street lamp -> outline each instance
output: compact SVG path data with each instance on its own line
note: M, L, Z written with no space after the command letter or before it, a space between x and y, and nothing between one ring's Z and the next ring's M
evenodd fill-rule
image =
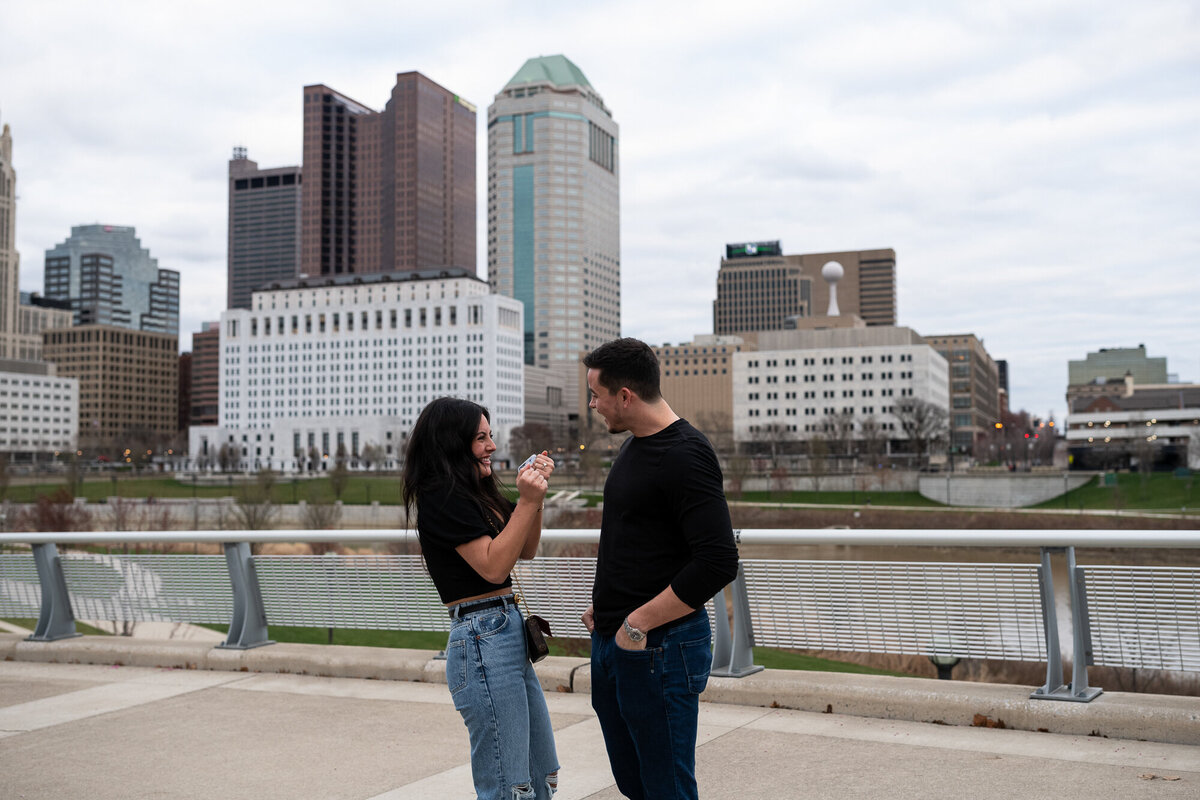
M936 666L938 680L952 680L952 669L961 662L958 657L942 655L933 655L928 658Z

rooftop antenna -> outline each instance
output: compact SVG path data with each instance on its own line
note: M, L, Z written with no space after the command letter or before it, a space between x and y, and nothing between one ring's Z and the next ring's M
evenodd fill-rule
M233 149L233 153L232 160L246 160L248 157L248 152L246 146L235 146Z

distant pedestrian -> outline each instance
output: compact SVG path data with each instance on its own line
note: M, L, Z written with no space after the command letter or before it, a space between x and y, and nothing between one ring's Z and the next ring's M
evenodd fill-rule
M602 728L611 768L620 791L631 800L694 800L698 795L694 768L700 694L706 686L712 659L710 624L703 605L736 576L738 560L719 463L707 438L671 410L661 395L659 363L651 347L635 339L621 339L602 345L585 358L591 408L603 418L610 433L631 432L613 463L606 482L593 602L581 618L592 634L591 664L592 702Z
M452 620L446 650L446 679L455 704L469 732L473 781L478 800L548 800L556 792L559 768L549 714L538 679L527 656L523 620L512 593L511 572L518 558L533 559L540 541L543 503L555 462L544 452L517 475L518 500L515 506L500 494L490 458L496 450L487 409L467 400L445 397L430 402L422 411L409 437L402 481L407 515L416 510L419 541L429 574Z

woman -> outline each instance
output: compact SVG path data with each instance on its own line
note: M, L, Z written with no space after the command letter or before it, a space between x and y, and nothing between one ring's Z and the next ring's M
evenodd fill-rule
M536 675L526 655L523 620L513 598L511 572L518 558L533 559L540 541L542 504L555 463L545 452L517 474L518 501L515 506L501 496L490 460L497 447L492 439L488 410L470 401L443 396L426 405L409 435L403 477L403 494L409 518L416 507L419 539L427 568L452 621L446 652L446 675L451 694L469 732L473 780L479 800L508 800L520 798L547 800L556 792L558 764L547 706Z

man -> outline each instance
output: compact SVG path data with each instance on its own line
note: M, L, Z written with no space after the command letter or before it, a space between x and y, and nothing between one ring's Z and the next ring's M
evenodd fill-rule
M606 343L585 357L591 408L603 418L610 433L631 432L611 467L605 486L600 545L592 604L581 618L591 634L592 704L598 715L618 790L633 800L696 799L695 758L699 694L704 690L711 665L711 631L704 604L736 576L738 559L718 461L708 439L673 412L660 393L659 363L652 349L640 340L626 338Z

